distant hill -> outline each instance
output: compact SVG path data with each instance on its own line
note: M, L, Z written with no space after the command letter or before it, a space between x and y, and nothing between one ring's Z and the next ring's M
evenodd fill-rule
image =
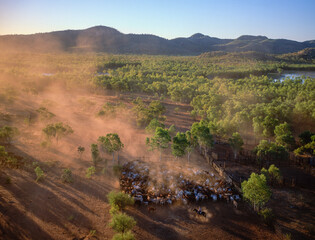
M264 36L253 36L245 35L235 39L221 39L204 35L199 32L187 38L179 38L168 40L154 35L144 34L124 34L112 28L103 26L96 26L82 30L70 30L41 33L26 35L6 35L0 36L0 51L4 52L9 51L15 51L56 52L60 51L73 52L103 52L117 54L144 54L177 55L198 55L207 52L217 51L232 52L243 52L252 51L273 54L281 54L290 53L302 50L306 48L315 48L315 40L302 42L283 39L269 39Z
M315 59L315 48L306 48L302 50L297 52L285 54L281 55L280 57L284 59L294 61L292 62L306 61L311 61Z

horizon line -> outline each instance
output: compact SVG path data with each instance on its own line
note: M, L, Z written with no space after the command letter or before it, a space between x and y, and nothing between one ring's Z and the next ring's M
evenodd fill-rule
M301 41L291 39L283 38L270 38L264 35L253 35L247 34L239 35L238 37L234 38L222 38L208 35L198 32L196 32L186 37L182 36L177 37L173 38L168 38L160 36L155 34L147 33L124 33L115 28L110 26L100 25L95 25L90 27L77 29L71 29L71 28L56 30L42 32L22 33L16 33L0 34L0 38L2 36L7 36L26 35L46 34L50 33L66 31L80 31L89 29L97 27L103 27L110 28L117 31L122 34L128 35L132 34L137 35L149 35L159 37L168 40L172 40L180 38L187 38L191 37L196 34L201 34L206 37L216 38L221 39L230 40L234 40L239 38L243 36L265 37L268 39L273 40L288 40L292 41L301 42L314 41L315 39L312 39Z

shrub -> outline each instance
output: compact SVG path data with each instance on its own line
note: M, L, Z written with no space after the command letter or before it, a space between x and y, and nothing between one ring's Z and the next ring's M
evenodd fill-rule
M109 225L117 232L122 234L123 235L132 229L136 224L136 222L133 217L129 216L128 215L123 213L121 213L113 215L112 219Z
M0 146L0 161L1 165L5 165L7 160L8 154L6 151L4 146Z
M135 238L133 234L129 231L125 233L124 234L118 233L113 236L112 240L135 240Z
M54 114L49 111L48 110L48 109L44 107L41 107L35 111L38 112L40 116L40 119L43 120L48 120L56 116L54 115L56 114Z
M32 162L32 165L35 169L38 165L39 167L39 162Z
M5 151L5 147L4 146L0 146L0 165L8 166L9 167L13 168L17 168L19 167L19 163L17 159L15 157L11 156L9 156L8 152Z
M94 166L92 166L88 168L86 172L86 176L87 178L91 178L91 176L95 174L96 170Z
M96 232L96 230L90 230L89 234L86 236L86 239L90 239L91 237L95 236Z
M114 215L119 213L119 207L116 205L112 205L109 211L109 214L110 212L111 216L115 216Z
M279 168L278 168L273 164L271 165L270 166L268 170L269 175L269 179L268 179L272 185L275 183L276 183L280 184L282 180L281 172L280 172Z
M111 191L107 196L109 202L112 207L115 206L117 206L119 210L121 210L125 209L126 206L133 205L134 203L134 199L127 194L123 193L124 192L119 192Z
M62 176L61 174L61 179L63 183L71 183L73 182L72 171L69 169L63 169Z
M259 213L259 214L263 219L263 220L268 226L272 226L275 220L275 217L272 211L272 209L268 208L264 208L266 209L262 209Z
M80 159L81 158L83 153L84 153L85 149L84 147L80 146L77 148L77 150L79 154Z
M34 171L35 171L37 178L36 177L36 182L38 182L40 180L44 178L44 173L42 169L38 166L37 166Z
M269 178L269 173L267 169L263 168L261 170L261 174L263 174L268 181Z
M97 167L98 162L102 161L101 160L100 155L99 157L99 152L98 145L96 144L91 144L91 150L92 160L95 167Z
M287 240L293 240L291 233L288 233L284 234L284 239Z
M18 168L19 166L19 164L18 159L14 158L16 157L8 156L6 162L9 167L14 168Z
M48 141L42 141L40 144L41 147L44 148L48 148L50 146L50 142Z
M0 129L0 141L3 142L8 143L6 144L11 144L12 139L17 135L19 134L19 132L17 128L9 126L5 126L1 128Z
M4 146L0 146L0 159L6 159L8 155L9 154L5 151L5 147Z

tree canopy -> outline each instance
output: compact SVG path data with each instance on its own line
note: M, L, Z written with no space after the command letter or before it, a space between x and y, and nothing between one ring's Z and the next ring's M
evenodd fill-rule
M97 168L98 161L99 163L101 159L100 158L99 152L98 145L94 143L95 144L91 144L91 152L92 160L95 168L96 166Z
M157 127L160 127L165 128L165 125L158 120L159 119L153 118L150 122L146 128L146 131L150 133L154 133Z
M205 153L205 155L208 150L208 149L212 147L214 143L213 138L214 137L210 134L210 130L206 123L202 121L200 122L194 122L191 128L191 134L196 138L199 145L199 146L204 148Z
M113 154L113 162L114 160L114 153L117 152L117 153L124 148L124 144L121 141L117 133L110 133L105 136L100 136L98 139L98 141L103 149L110 154ZM119 157L118 155L118 159L119 161Z
M244 143L242 138L240 134L237 132L233 133L233 134L231 138L229 138L229 143L232 148L234 152L234 158L236 158Z
M42 130L45 135L46 135L47 139L56 138L57 144L59 139L65 136L73 133L74 132L72 128L68 125L61 122L60 122L53 124L49 124Z
M288 156L288 153L286 149L282 146L276 144L276 143L265 140L261 140L259 144L254 150L259 158L262 160L267 158L277 160L287 160Z
M171 136L169 134L168 130L160 127L157 127L155 133L153 137L149 138L146 139L146 143L150 150L153 150L158 149L160 152L160 161L162 158L162 151L170 146L169 145L169 144L171 140Z
M4 127L0 128L0 141L5 143L10 144L13 138L17 135L18 135L19 132L17 128L16 127L6 126L2 126Z
M186 137L187 141L188 144L186 148L187 153L188 163L190 160L190 156L194 149L197 145L198 144L197 141L198 141L196 136L192 135L191 130L190 132L189 130L185 132Z
M270 165L268 170L264 168L261 169L261 174L263 174L266 178L268 182L272 185L276 183L280 183L282 179L282 176L280 170L273 164L271 165Z
M134 204L134 199L127 194L123 193L124 192L119 192L111 191L107 196L109 203L112 206L117 206L118 208L118 210L122 210L126 208L126 206L129 206Z
M249 179L244 181L243 181L241 185L244 198L250 201L253 205L255 209L258 209L264 206L269 200L271 196L271 192L267 184L267 181L265 175L261 174L262 175L255 174L257 173L252 173Z
M123 234L124 234L131 230L136 224L136 222L133 217L126 215L128 214L123 213L120 213L113 215L112 219L109 225L117 232Z
M172 154L176 157L181 157L185 155L186 154L186 150L189 145L187 138L185 133L178 132L173 138L173 142L171 146L172 150Z
M284 122L285 123L280 124L277 126L276 126L274 131L276 143L283 146L287 149L293 149L295 144L295 140L292 134L291 128L290 127L288 123Z

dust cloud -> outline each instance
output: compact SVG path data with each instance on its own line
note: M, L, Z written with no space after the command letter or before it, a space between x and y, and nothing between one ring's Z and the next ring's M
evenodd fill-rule
M166 179L163 172L166 168L171 175L186 174L188 175L200 167L200 162L188 163L186 158L175 159L169 150L163 153L163 160L160 161L159 151L149 151L144 141L149 135L145 130L137 127L130 99L121 98L111 93L107 94L93 88L90 79L96 73L93 64L83 67L82 60L79 55L78 64L68 62L74 56L66 55L57 56L42 54L8 55L5 62L1 56L0 67L0 95L1 99L0 112L11 116L10 121L0 120L2 125L11 125L17 127L20 133L14 144L27 154L40 162L60 162L62 166L81 170L85 169L93 164L90 147L92 143L97 143L98 136L104 136L109 133L117 133L124 145L123 150L119 152L119 158L121 163L138 160L144 161L155 169L150 172L155 174L150 177L160 184ZM44 147L42 143L47 141L42 131L47 124L61 122L68 125L73 129L74 133L64 137L57 141L52 138L50 146ZM114 113L99 117L98 113L101 109L106 110L106 103L110 103L124 106L116 109ZM117 164L117 153L115 163L112 162L112 155L101 152L101 157L107 160L108 164ZM53 116L44 117L37 111L42 107ZM86 149L80 158L77 150L78 146L82 146ZM191 159L200 159L199 154L194 154ZM81 78L80 82L75 81Z

